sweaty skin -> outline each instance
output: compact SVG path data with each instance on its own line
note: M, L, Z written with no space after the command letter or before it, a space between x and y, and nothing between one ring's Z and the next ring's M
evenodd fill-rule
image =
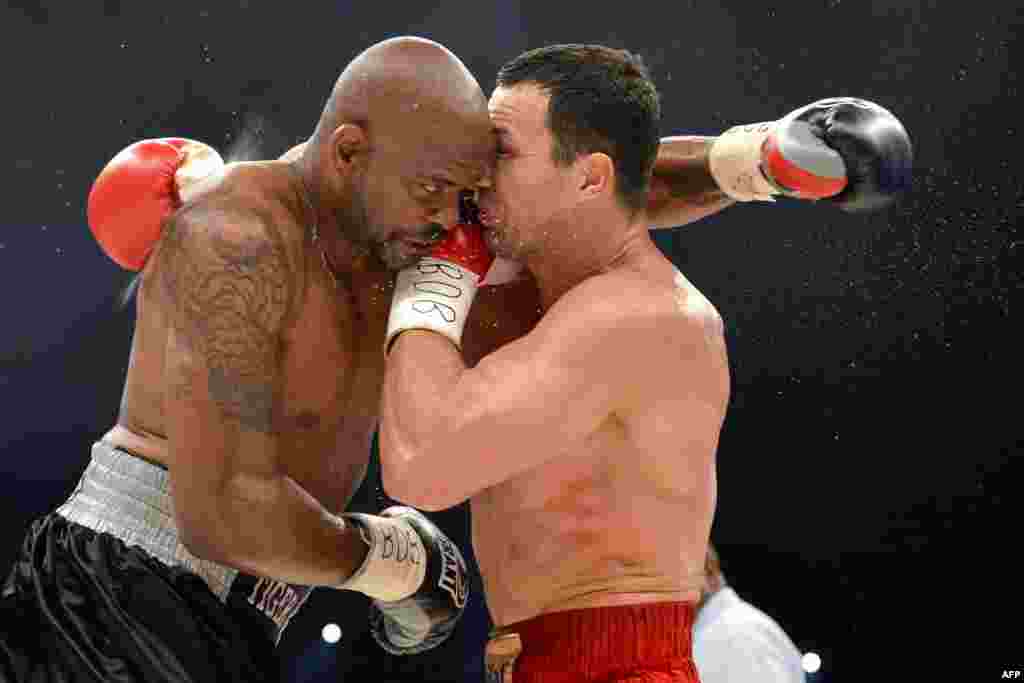
M474 546L494 622L501 627L547 612L576 608L673 600L697 602L703 582L703 561L715 505L715 454L729 396L729 371L721 318L710 302L663 257L649 237L648 224L657 223L642 212L629 217L617 207L608 186L614 174L608 156L594 154L564 170L551 166L551 137L546 127L547 95L529 86L497 89L491 99L491 115L499 134L499 160L492 191L481 194L481 205L490 216L488 240L498 253L522 258L537 281L545 314L533 330L467 368L446 338L416 329L400 335L391 350L383 399L381 454L385 488L393 496L425 509L442 509L468 498L472 500ZM700 213L709 202L722 202L702 178L689 184L690 204L676 209ZM676 147L678 164L698 167L704 140L683 140ZM671 195L672 184L652 185L653 202Z
M633 333L611 333L596 353L581 356L578 370L599 384L582 392L619 392L603 404L613 409L590 412L591 431L541 466L486 489L473 499L475 548L496 622L507 625L543 612L582 607L673 600L692 602L699 598L701 583L699 556L710 530L715 500L714 454L728 394L728 375L720 319L709 302L680 275L667 273L655 263L648 263L646 274L640 277L642 264L660 257L637 255L635 273L612 271L574 293L572 304L584 309L577 314L551 320L552 325L572 325L577 332L635 323ZM635 322L608 307L649 306ZM627 359L617 376L596 366L602 360L614 364L614 358ZM551 449L544 439L519 441L520 448Z
M474 370L463 370L443 338L418 331L404 333L393 346L380 445L394 471L384 475L389 494L427 509L442 509L471 496L474 546L492 615L497 625L507 625L545 612L582 607L674 600L696 601L701 593L703 557L715 505L715 451L728 397L728 370L721 321L713 306L648 244L636 243L610 270L575 287L556 302L533 331L484 358ZM429 416L416 418L408 407L414 401L463 407L447 430ZM406 421L401 432L388 426Z

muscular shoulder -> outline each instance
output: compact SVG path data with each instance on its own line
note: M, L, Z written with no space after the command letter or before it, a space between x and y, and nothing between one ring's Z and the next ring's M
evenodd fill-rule
M637 389L637 404L655 398L659 399L706 396L708 401L720 405L728 394L728 362L721 318L715 309L692 285L685 287L671 277L653 277L643 273L608 273L589 279L569 292L548 314L556 313L550 324L552 342L561 345L570 360L590 367L603 366L609 372L608 381Z
M194 326L227 309L243 307L254 323L270 332L281 329L294 314L303 290L303 234L295 218L285 206L271 196L262 196L242 183L235 187L229 186L181 209L167 223L155 259L156 275L164 301L171 306L174 319L183 325Z
M658 277L633 271L619 270L590 278L575 287L553 306L550 313L568 327L590 329L598 333L610 333L631 338L638 343L654 346L667 342L676 345L703 339L705 335L721 331L721 318L708 300L675 270L675 277Z
M701 341L707 350L716 355L720 353L724 354L724 325L721 315L712 303L691 283L681 273L676 270L671 288L674 312L680 317L687 334L695 341Z
M175 254L173 247L190 246L201 248L230 244L241 247L276 245L290 259L294 259L302 248L305 232L290 203L293 198L281 169L268 166L266 162L230 164L219 182L212 188L181 208L167 220L159 249L168 252L171 259ZM172 243L172 249L164 249L164 243Z

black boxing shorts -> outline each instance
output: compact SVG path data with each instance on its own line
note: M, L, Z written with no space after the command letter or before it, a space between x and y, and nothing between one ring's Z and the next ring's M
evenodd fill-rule
M0 681L142 681L151 682L280 681L280 667L273 650L285 626L313 589L244 575L233 569L194 557L180 542L174 523L166 469L100 442L93 446L92 458L72 496L56 511L33 523L0 593Z

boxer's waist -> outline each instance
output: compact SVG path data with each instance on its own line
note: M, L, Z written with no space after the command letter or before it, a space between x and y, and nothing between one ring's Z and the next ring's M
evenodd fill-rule
M515 670L599 672L634 667L668 666L692 661L691 633L696 609L692 602L659 602L653 603L575 609L548 613L501 628L493 634L489 651L496 650L501 652L497 667L509 665L508 653L516 649L516 639L521 645L521 650L513 656Z
M275 642L311 591L311 587L297 586L274 580L245 575L232 568L194 556L182 543L174 519L172 498L169 491L169 474L167 469L101 441L93 445L90 461L77 486L67 501L56 510L57 514L75 524L116 537L128 546L137 547L168 567L181 568L198 575L222 602L227 602L233 594L238 594L269 620L268 629Z
M65 519L98 532L110 534L130 546L138 547L169 567L184 567L201 577L221 600L225 599L238 572L234 569L192 555L182 543L173 517L173 505L169 490L169 474L166 469L102 442L93 444L91 459L76 488L68 499L56 512Z

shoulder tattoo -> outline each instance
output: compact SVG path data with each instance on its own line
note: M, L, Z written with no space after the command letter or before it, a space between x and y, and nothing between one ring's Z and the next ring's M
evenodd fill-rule
M244 428L273 433L280 410L284 342L281 336L296 306L297 275L279 231L267 215L260 221L244 218L240 222L253 224L251 229L239 228L239 221L230 215L218 213L200 218L186 218L170 225L161 250L163 281L166 298L172 308L172 320L178 334L183 338L189 353L199 355L205 368L209 394L225 418L238 421Z

